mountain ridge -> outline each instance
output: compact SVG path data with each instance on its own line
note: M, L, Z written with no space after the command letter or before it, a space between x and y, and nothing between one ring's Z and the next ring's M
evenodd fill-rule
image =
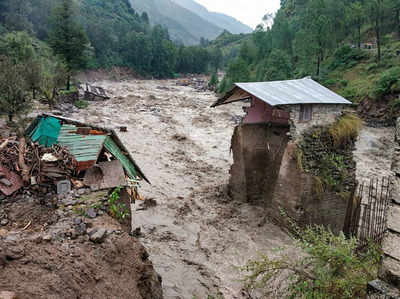
M233 34L250 33L254 30L251 27L241 22L233 17L223 13L216 12L210 11L205 7L194 0L172 0L172 1L185 8L189 10L221 28L226 30Z
M166 27L169 31L171 38L175 41L188 45L194 45L200 43L201 38L212 40L219 36L225 30L233 30L236 32L252 29L229 16L217 13L211 13L203 6L191 0L179 3L175 0L129 0L131 7L141 13L146 12L149 16L151 24L155 25L158 24ZM230 28L224 28L215 24L222 24ZM196 13L196 6L198 11Z

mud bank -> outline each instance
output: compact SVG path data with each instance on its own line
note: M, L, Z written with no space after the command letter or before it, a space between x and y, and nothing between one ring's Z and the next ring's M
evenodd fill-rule
M249 298L242 290L241 274L238 268L260 253L272 253L274 248L291 246L292 241L280 228L272 224L266 216L264 207L230 200L226 193L231 163L230 144L233 130L243 112L240 103L221 109L208 108L217 99L212 92L197 92L192 87L178 86L176 80L154 81L131 80L122 82L98 81L93 83L106 89L112 98L106 102L90 104L88 108L72 115L73 118L117 128L122 125L128 127L128 132L118 134L151 181L153 185L142 184L141 192L145 198L155 200L158 205L151 207L138 206L138 210L133 217L134 226L140 226L143 234L140 240L150 253L150 257L157 271L163 278L164 298L205 298L209 295L216 296L220 294L227 298Z

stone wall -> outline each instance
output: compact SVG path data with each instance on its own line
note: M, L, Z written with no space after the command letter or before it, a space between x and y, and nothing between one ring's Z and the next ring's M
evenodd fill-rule
M389 210L388 219L388 231L383 243L383 257L379 272L379 278L393 287L398 293L397 294L400 298L400 294L398 291L400 290L400 117L396 124L396 132L395 136L396 146L393 158L392 168L393 174L391 189L392 204Z
M300 121L300 110L301 105L291 105L286 108L290 115L289 118L290 118L289 123L290 121L291 128L290 132L293 140L297 139L308 129L314 126L324 126L329 125L333 123L342 115L343 105L328 104L312 104L312 119L309 121Z
M267 205L270 216L277 222L285 226L288 226L287 218L281 216L282 210L291 219L301 226L311 224L328 226L334 233L338 233L343 230L347 206L347 199L340 195L339 193L328 190L323 191L319 190L313 175L304 171L299 165L297 158L298 146L293 143L289 143L284 153L278 177L276 181L274 193L270 203Z

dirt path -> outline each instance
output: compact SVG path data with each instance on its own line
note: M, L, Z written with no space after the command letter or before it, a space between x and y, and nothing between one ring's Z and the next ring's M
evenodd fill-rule
M151 181L152 185L143 184L141 190L142 196L157 201L157 206L137 211L133 220L134 224L142 228L143 236L141 240L149 252L156 269L163 278L164 298L205 298L209 295L223 294L227 298L247 298L241 291L240 273L237 267L243 265L249 258L256 257L258 253L270 253L273 248L291 245L289 238L282 230L265 219L264 208L237 202L232 202L226 194L226 187L229 177L229 169L231 164L230 141L237 116L242 115L241 105L228 105L219 109L208 108L216 98L212 92L196 92L193 88L177 86L175 80L157 81L145 81L133 80L119 82L103 81L95 83L106 89L113 96L110 101L99 103L91 103L88 109L72 116L85 121L113 127L128 126L128 132L119 134L137 161Z
M379 178L386 177L391 175L391 166L394 147L394 128L391 127L387 128L374 128L365 126L362 130L359 138L356 144L356 149L354 153L354 157L357 164L356 175L357 179L360 183L364 182L368 183L371 178Z

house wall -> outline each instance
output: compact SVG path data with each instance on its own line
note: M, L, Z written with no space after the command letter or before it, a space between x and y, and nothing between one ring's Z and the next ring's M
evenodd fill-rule
M283 126L267 124L243 124L236 127L232 139L233 164L230 171L230 181L229 186L230 194L233 199L248 202L265 200L266 197L272 196L274 184L278 174L283 154L289 139L287 135L289 130L288 126Z
M271 106L264 102L254 97L253 96L251 107L247 108L247 114L242 122L245 124L268 123L288 124L289 114L288 112L281 109L275 109Z
M290 132L293 140L300 138L304 131L314 126L324 126L329 125L335 122L337 118L341 116L343 108L343 105L329 104L312 104L312 119L309 121L300 121L300 109L301 105L294 105L286 106L285 110L289 112L289 120L291 127Z
M314 126L326 126L335 122L342 112L342 105L313 105L312 120L305 122L300 122L300 105L294 105L285 109L289 116L289 125L285 126L277 123L265 122L271 119L267 111L272 111L272 107L256 100L249 110L244 122L235 129L232 139L233 164L230 171L230 181L229 186L230 194L234 200L263 203L267 206L268 215L284 225L289 226L287 219L281 215L282 210L286 212L288 217L301 225L312 224L328 225L334 232L340 232L343 228L347 207L347 200L337 193L325 191L319 195L316 189L315 178L310 174L298 169L297 152L297 144L306 130ZM318 161L318 156L324 153L315 153L315 161ZM288 135L289 129L292 137L290 141Z

